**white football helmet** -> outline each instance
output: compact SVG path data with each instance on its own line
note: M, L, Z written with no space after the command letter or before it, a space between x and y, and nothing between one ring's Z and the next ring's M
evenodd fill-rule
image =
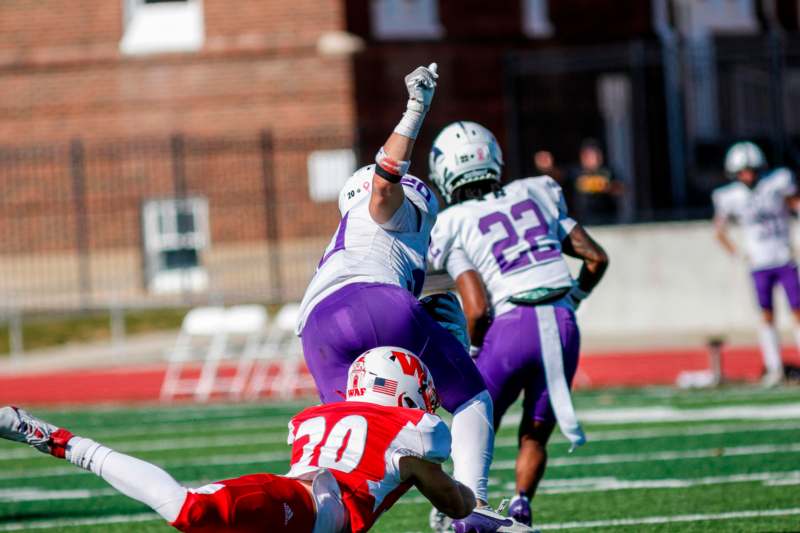
M338 205L340 211L340 215L342 216L365 197L370 195L375 165L371 164L360 168L350 177L346 181L339 194Z
M502 152L492 132L480 124L470 121L459 121L446 126L437 136L433 143L429 156L430 179L439 189L447 202L451 202L453 191L459 187L469 183L486 180L500 181L503 163Z
M358 357L349 367L346 400L367 402L379 405L422 409L432 414L439 405L439 400L430 373L422 361L410 351L397 347L385 346L368 350Z
M735 178L737 173L745 169L752 169L757 170L766 166L766 159L762 150L755 144L751 142L739 142L732 145L728 150L725 157L725 171L731 179Z

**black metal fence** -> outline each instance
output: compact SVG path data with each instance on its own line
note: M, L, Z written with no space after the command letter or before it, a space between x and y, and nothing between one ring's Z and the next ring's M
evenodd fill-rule
M312 194L309 176L312 154L347 154L354 144L352 133L332 132L316 137L274 138L267 130L249 137L203 138L178 134L168 137L95 142L75 139L61 145L0 148L0 296L5 310L64 310L123 307L185 305L247 301L272 302L299 298L339 217L331 191ZM339 180L349 161L334 167L330 179ZM336 183L326 189L338 190Z
M710 191L725 182L722 163L726 148L735 141L749 138L762 146L772 165L798 166L800 160L797 142L800 132L800 37L775 34L752 36L720 37L692 40L666 35L646 41L576 48L558 48L513 54L508 58L506 86L510 146L507 160L512 176L533 172L532 152L546 147L565 168L577 163L580 141L588 136L600 139L605 148L606 161L625 185L616 220L626 222L710 217Z

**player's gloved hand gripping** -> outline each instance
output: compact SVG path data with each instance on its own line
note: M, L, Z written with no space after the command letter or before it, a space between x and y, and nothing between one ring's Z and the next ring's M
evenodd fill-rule
M403 204L404 196L400 180L408 171L414 142L420 130L426 113L430 106L435 90L438 76L436 63L431 63L428 67L420 66L403 78L409 95L403 116L385 143L378 152L375 159L375 175L370 203L370 215L377 224L386 224Z
M428 110L434 95L438 76L436 63L431 63L428 67L420 66L406 76L404 80L409 95L406 112L394 131L399 134L412 139L416 139L425 114Z

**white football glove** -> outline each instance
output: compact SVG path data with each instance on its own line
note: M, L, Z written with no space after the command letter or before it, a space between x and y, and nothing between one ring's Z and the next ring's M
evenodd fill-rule
M438 65L434 62L427 67L421 66L417 68L405 77L405 82L409 95L409 99L407 104L407 108L419 112L424 112L429 108L436 88L437 71Z

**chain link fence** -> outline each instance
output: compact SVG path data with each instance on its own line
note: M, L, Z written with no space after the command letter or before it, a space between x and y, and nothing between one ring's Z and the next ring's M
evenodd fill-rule
M339 218L335 200L340 186L355 166L354 135L344 132L329 132L323 135L275 138L266 130L252 136L203 138L185 135L97 142L75 139L62 145L0 148L0 293L6 313L197 305L203 303L278 302L299 299Z

